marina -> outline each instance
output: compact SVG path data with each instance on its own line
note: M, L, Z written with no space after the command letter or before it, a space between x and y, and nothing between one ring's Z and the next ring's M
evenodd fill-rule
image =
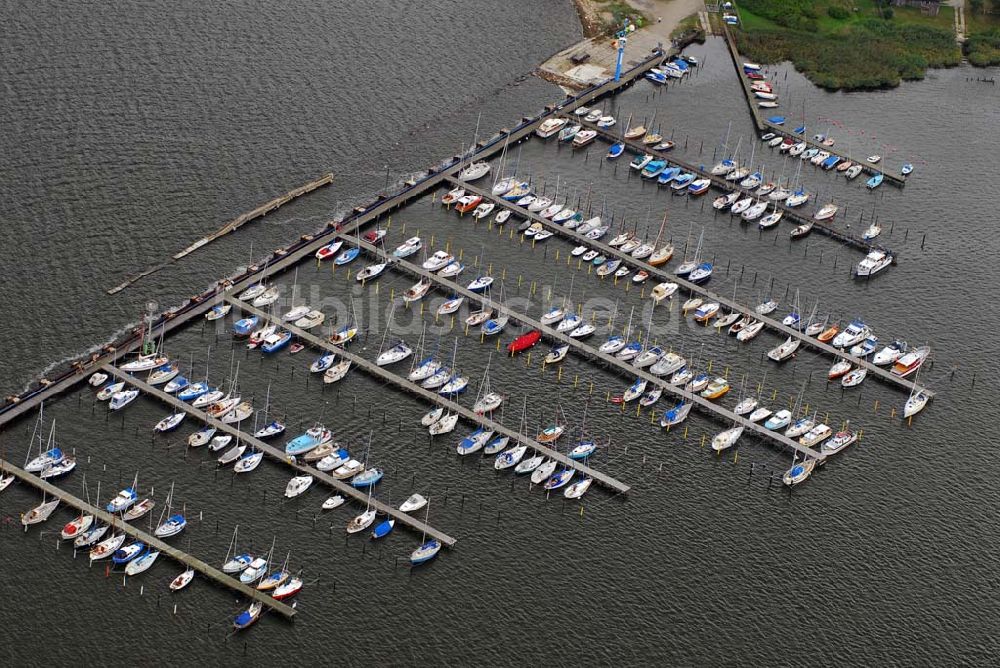
M754 559L752 603L724 611L742 620L788 586L773 559L812 560L808 547L847 540L841 526L865 526L880 549L889 550L873 509L904 476L922 490L950 472L927 473L960 383L976 385L978 361L956 373L964 354L951 337L901 315L939 249L924 251L921 226L942 221L942 213L899 216L903 199L925 202L930 172L920 169L910 188L880 189L820 175L831 199L800 208L770 202L743 223L742 211L761 204L760 190L714 172L702 160L731 157L728 126L746 146L750 124L761 172L765 131L827 151L831 148L764 119L727 26L701 47L688 39L666 51L648 35L619 78L600 79L582 67L570 94L493 133L478 97L432 123L417 115L400 120L393 153L403 153L433 134L445 158L416 170L369 159L362 199L340 188L349 171L339 164L288 176L292 184L323 174L206 234L182 232L196 243L135 275L116 264L100 280L128 279L106 292L150 300L138 326L128 325L99 349L56 362L0 405L0 494L8 524L34 491L117 528L198 574L173 615L186 631L226 637L210 654L223 660L283 646L296 616L295 637L334 655L344 643L323 625L347 609L426 660L425 637L445 637L427 611L439 612L455 632L469 633L468 619L494 619L503 606L570 603L539 592L591 583L593 597L567 619L599 615L620 590L629 607L648 594L685 601L688 579L667 582L660 570ZM167 521L132 527L89 495L95 478L122 496L134 469ZM80 468L71 476L48 464L16 467L33 418L60 420L60 446ZM273 595L192 555L221 553L218 540L236 525ZM70 596L126 596L124 582L153 564L143 556L112 571L122 584L58 575ZM460 660L557 661L540 639L499 653L471 640ZM194 283L199 292L164 310L156 302L190 268L238 267L230 275ZM27 563L64 518L6 538ZM679 638L708 637L698 614L722 615L721 607L685 604ZM687 177L673 192L635 167L643 158ZM400 656L378 642L348 650L345 660L384 663ZM241 243L263 226L246 224L265 215L284 236L280 246ZM609 41L598 36L586 46L609 72L615 60ZM829 604L825 579L802 595L805 606ZM723 100L700 120L696 96L708 90ZM691 68L657 81L683 47ZM597 661L614 660L606 645L584 642L580 649ZM724 569L713 576L734 592L748 582ZM731 57L752 116L746 119L728 64ZM637 569L603 573L615 552ZM540 82L518 80L499 90L511 97ZM31 437L25 462L48 456L40 442ZM80 300L81 317L116 314ZM727 135L722 156L698 138ZM37 582L52 566L39 560L26 581ZM173 596L158 572L143 583ZM671 650L674 662L698 662L694 652ZM337 460L336 468L321 468L318 452ZM467 613L447 609L457 599L470 602ZM242 607L235 620L226 607L235 596ZM719 194L731 196L727 208L711 207ZM773 224L757 229L761 214L777 215ZM556 54L559 62L584 53L572 49ZM902 186L903 176L884 173L886 182ZM160 239L135 240L160 252ZM276 193L255 179L252 192Z

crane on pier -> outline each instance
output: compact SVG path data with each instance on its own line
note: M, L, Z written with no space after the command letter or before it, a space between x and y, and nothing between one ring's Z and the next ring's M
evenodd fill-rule
M614 81L620 81L624 51L627 43L627 36L636 30L636 26L626 17L620 30L615 33L615 39L612 43L613 47L617 49L617 56Z

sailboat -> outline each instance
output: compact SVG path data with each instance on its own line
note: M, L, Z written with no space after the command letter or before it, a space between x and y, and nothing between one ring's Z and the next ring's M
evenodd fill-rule
M440 542L436 539L427 540L426 533L426 528L428 525L430 501L429 499L426 506L425 514L424 529L420 545L410 553L410 561L411 565L418 565L426 562L436 557L442 546Z
M172 482L170 491L167 498L167 505L163 512L169 516L154 530L154 535L159 538L173 537L183 531L187 524L186 519L182 514L170 514L174 486Z

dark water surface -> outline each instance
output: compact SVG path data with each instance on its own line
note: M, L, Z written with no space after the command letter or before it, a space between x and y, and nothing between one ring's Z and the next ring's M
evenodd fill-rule
M429 521L459 539L457 547L421 571L393 567L420 539L399 528L380 545L342 537L353 506L321 514L322 489L283 503L287 471L270 462L237 479L182 443L197 426L188 421L169 438L149 436L166 409L145 397L109 420L85 387L47 406L63 444L87 459L63 486L106 498L135 476L162 504L171 483L192 524L176 543L214 564L223 559L234 524L257 551L270 545L307 579L294 625L269 616L248 633L226 638L237 603L227 591L198 582L177 597L164 593L177 565L165 560L127 585L55 542L67 509L39 530L22 533L16 515L38 502L34 493L19 485L1 495L0 563L8 575L0 621L6 629L58 631L59 641L36 643L20 633L8 633L8 654L19 663L144 659L155 664L313 660L359 664L508 663L738 664L990 662L997 650L995 473L984 428L1000 417L985 382L999 352L992 336L995 183L979 179L996 153L997 92L965 80L975 72L959 67L880 94L824 94L791 71L774 76L794 110L805 104L807 124L893 161L913 160L919 169L903 192L886 186L875 193L806 165L804 185L838 202L854 228L875 208L900 264L866 285L848 276L860 254L817 235L792 247L785 227L763 236L688 200L671 196L605 162L601 143L583 152L533 140L511 153L521 172L606 209L654 233L665 208L674 243L705 231L703 253L716 259L715 289L753 304L770 292L788 306L797 287L803 308L842 319L864 315L880 336L933 345L936 364L920 377L940 394L910 428L889 417L906 394L870 381L851 394L823 382L829 359L808 351L779 369L759 359L778 340L769 333L742 347L661 307L652 314L656 341L763 391L762 403L785 407L795 394L836 427L848 420L866 435L791 495L768 485L767 475L787 468L791 456L747 438L734 457L714 458L699 442L722 428L707 416L691 416L687 431L665 432L604 402L631 381L569 356L560 374L522 356L513 361L431 313L444 294L393 316L414 345L426 326L425 346L448 358L458 337L455 366L478 383L488 363L492 387L510 394L501 419L516 428L525 395L531 431L563 412L569 424L611 441L594 465L634 487L626 501L594 487L579 505L528 488L527 480L494 473L489 459L457 459L453 447L466 428L430 444L415 423L427 406L354 370L342 384L324 389L305 372L312 353L264 359L233 344L225 328L190 326L166 342L172 357L221 383L239 361L241 391L301 428L322 419L358 457L373 431L370 460L388 471L378 495L396 505L415 490L434 498ZM251 239L262 249L279 245L384 186L386 164L393 179L455 152L472 137L478 112L491 131L559 97L558 90L533 78L514 85L540 58L578 36L571 7L437 1L403 9L390 3L308 10L262 3L221 8L138 6L123 14L98 5L26 7L5 24L4 40L18 57L5 60L3 120L12 140L1 165L5 206L2 386L14 390L51 360L85 349L136 316L146 297L170 304L246 260ZM616 328L647 315L645 295L564 264L570 245L555 238L535 247L446 211L427 197L392 216L389 245L419 233L432 250L446 245L468 264L464 283L485 266L533 316L562 299L617 309ZM725 50L715 40L692 51L706 62L692 80L659 92L644 83L603 104L620 117L655 117L688 158L709 164L731 121L730 145L749 150L751 127ZM371 332L355 349L371 360L379 348L387 301L413 282L392 272L362 290L343 272L306 264L276 282L332 315L351 297ZM124 272L157 260L226 219L331 168L336 183L114 298L103 294ZM0 434L0 448L22 462L32 425L27 420ZM798 167L758 144L754 157L776 173Z

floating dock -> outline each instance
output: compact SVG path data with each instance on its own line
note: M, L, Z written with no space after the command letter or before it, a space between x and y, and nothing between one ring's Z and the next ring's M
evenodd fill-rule
M691 282L659 267L655 267L642 260L635 259L631 255L600 241L591 240L577 232L566 228L524 208L495 196L490 192L449 177L450 183L463 188L512 211L515 216L529 219L542 225L556 234L576 244L598 249L606 256L618 259L635 269L646 270L650 275L650 280L655 279L677 283L691 294L696 294L710 301L717 302L723 307L764 322L767 327L778 333L800 340L802 344L865 368L872 376L911 392L922 392L931 399L935 393L928 388L919 386L912 381L895 375L883 368L876 366L865 360L851 355L847 352L807 336L801 331L785 325L781 322L760 314L748 307Z
M444 407L447 411L457 414L467 421L510 438L513 442L525 445L546 456L557 461L565 467L572 468L585 477L592 477L596 482L617 494L623 494L631 490L629 486L578 461L572 459L526 436L504 426L483 415L478 414L435 392L427 389L382 367L295 326L279 319L228 294L225 299L237 309L256 315L266 321L272 321L301 340L321 350L334 353L373 376L432 404Z
M732 32L727 24L723 24L723 34L731 56L754 123L758 131L763 132L769 131L798 142L805 142L808 146L837 156L844 160L850 160L862 167L862 172L869 175L883 173L884 181L898 187L905 186L906 181L902 174L887 172L864 160L860 160L843 155L832 147L824 145L803 135L798 135L791 132L783 126L772 123L762 116L756 104L757 99L743 70L742 63Z
M259 602L288 619L292 619L297 612L294 608L251 586L247 585L183 551L168 544L153 535L123 521L119 517L92 505L52 484L5 461L0 460L0 470L13 475L22 482L31 486L50 497L57 498L63 503L83 513L93 515L95 519L127 534L136 540L141 541L150 547L173 559L186 568L193 569L206 578L249 599Z
M175 410L182 411L203 423L231 435L246 444L266 454L272 459L286 465L298 474L307 474L338 492L362 504L369 504L369 498L367 493L312 467L299 463L293 458L286 455L284 451L256 438L251 434L242 431L235 425L223 422L207 415L204 411L197 409L173 396L126 373L109 364L104 366L104 370L147 395L155 398L168 405ZM449 547L455 546L456 539L393 507L383 503L372 496L370 503L378 512L397 520L401 524L417 532L424 532Z

